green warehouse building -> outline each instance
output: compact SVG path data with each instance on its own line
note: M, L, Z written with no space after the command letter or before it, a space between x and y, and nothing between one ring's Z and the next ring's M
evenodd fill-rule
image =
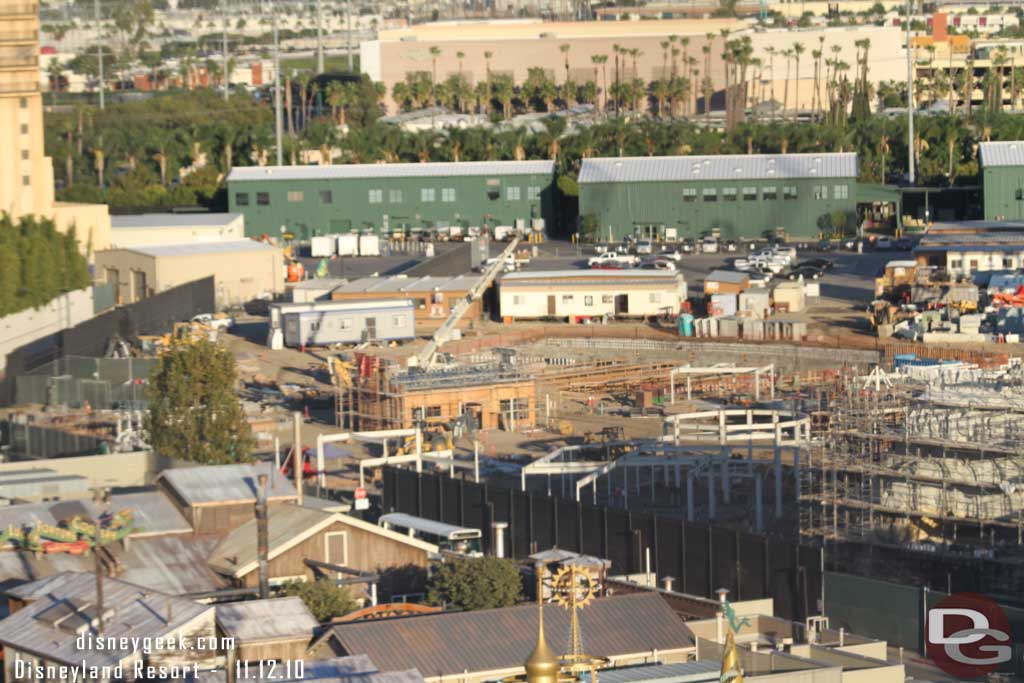
M717 228L722 238L760 238L781 228L789 239L817 238L821 232L833 233L841 222L850 233L855 228L857 195L857 162L855 153L825 153L817 154L778 154L609 158L584 159L579 176L579 203L583 230L595 233L594 238L618 240L627 235L661 238L672 228L678 238L698 237Z
M982 188L984 219L991 221L1024 219L1024 141L1005 141L1003 142L982 142L979 146L980 177Z
M477 162L373 164L354 165L234 167L228 176L229 211L245 215L245 231L248 236L289 232L302 239L320 235L358 231L373 231L390 234L456 226L482 228L503 225L528 227L541 218L551 227L554 210L554 161L487 161Z

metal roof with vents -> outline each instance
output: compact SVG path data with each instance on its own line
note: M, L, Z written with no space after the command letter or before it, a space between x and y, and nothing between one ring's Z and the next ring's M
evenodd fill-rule
M363 164L320 166L273 166L235 167L229 172L228 181L291 180L374 179L383 178L434 177L440 178L459 177L525 175L554 175L555 161L545 160L526 161L435 162L427 163Z
M822 153L818 154L780 154L644 157L592 158L584 159L579 176L579 184L623 182L754 180L820 178L857 178L857 162L855 153Z
M979 144L980 161L983 167L999 167L1024 166L1024 141L1002 141L998 142L983 142Z

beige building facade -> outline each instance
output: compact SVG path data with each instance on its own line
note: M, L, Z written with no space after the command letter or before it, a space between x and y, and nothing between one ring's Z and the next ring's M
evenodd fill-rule
M110 222L106 206L54 202L54 183L52 162L44 150L43 102L39 87L39 6L31 0L0 0L0 138L4 144L0 145L0 213L6 213L16 219L28 215L45 216L54 220L59 230L66 231L74 224L83 250L105 248L109 243Z
M241 304L256 298L283 292L284 276L283 255L279 248L251 240L148 246L127 249L111 249L97 252L95 256L97 279L114 284L118 304L131 304L182 284L211 276L215 277L216 304L218 309Z
M627 50L640 50L636 58L628 56L620 67L623 73L651 82L671 73L671 57L661 45L672 35L689 40L685 49L676 41L678 71L683 72L683 57L695 58L700 80L704 78L704 47L710 45L713 111L724 107L723 29L729 32L728 40L749 35L753 49L752 57L762 60L760 83L751 82L751 101L774 99L793 108L809 110L814 99L814 50L823 50L823 59L834 59L837 53L852 66L858 40L870 39L868 58L869 78L873 83L905 78L905 36L898 27L870 26L753 30L748 23L737 19L675 19L665 20L585 22L543 22L539 20L476 22L444 22L380 32L378 39L360 44L362 70L373 80L383 82L388 90L385 100L390 112L396 111L391 89L413 72L433 73L435 57L430 49L440 48L435 64L438 82L460 72L472 84L486 80L488 65L492 74L511 76L517 84L526 80L530 67L543 67L559 85L566 80L565 61L569 61L569 77L579 84L595 80L601 90L614 82L615 45ZM781 55L798 43L804 47L797 80L797 63ZM591 57L604 54L609 58L605 66L595 66ZM825 94L823 77L818 88ZM562 53L562 45L569 45L568 53ZM700 110L691 103L689 111ZM856 78L851 69L847 77Z

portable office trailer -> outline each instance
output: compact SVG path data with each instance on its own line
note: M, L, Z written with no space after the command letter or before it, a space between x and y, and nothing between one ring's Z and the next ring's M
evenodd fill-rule
M414 306L411 300L354 302L344 307L339 307L332 301L330 306L283 313L284 342L286 346L298 347L337 344L352 344L370 341L405 341L415 338Z
M500 312L505 319L567 319L571 322L606 316L613 317L645 317L678 313L687 296L686 282L680 272L638 270L572 270L515 272L504 275L498 284Z

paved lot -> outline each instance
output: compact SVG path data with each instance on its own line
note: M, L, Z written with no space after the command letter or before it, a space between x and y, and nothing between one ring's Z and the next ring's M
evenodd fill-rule
M798 260L823 256L836 262L836 268L821 280L821 297L859 304L865 304L873 298L874 278L885 263L891 260L911 258L910 252L889 251L859 254L848 252L823 253L809 251L798 254ZM526 270L544 270L585 268L589 253L585 250L578 250L572 245L562 242L550 242L541 246L540 255L527 266ZM712 270L729 267L728 262L744 253L740 252L726 254L686 255L678 266L684 275L691 292L698 292L702 288L703 280Z

